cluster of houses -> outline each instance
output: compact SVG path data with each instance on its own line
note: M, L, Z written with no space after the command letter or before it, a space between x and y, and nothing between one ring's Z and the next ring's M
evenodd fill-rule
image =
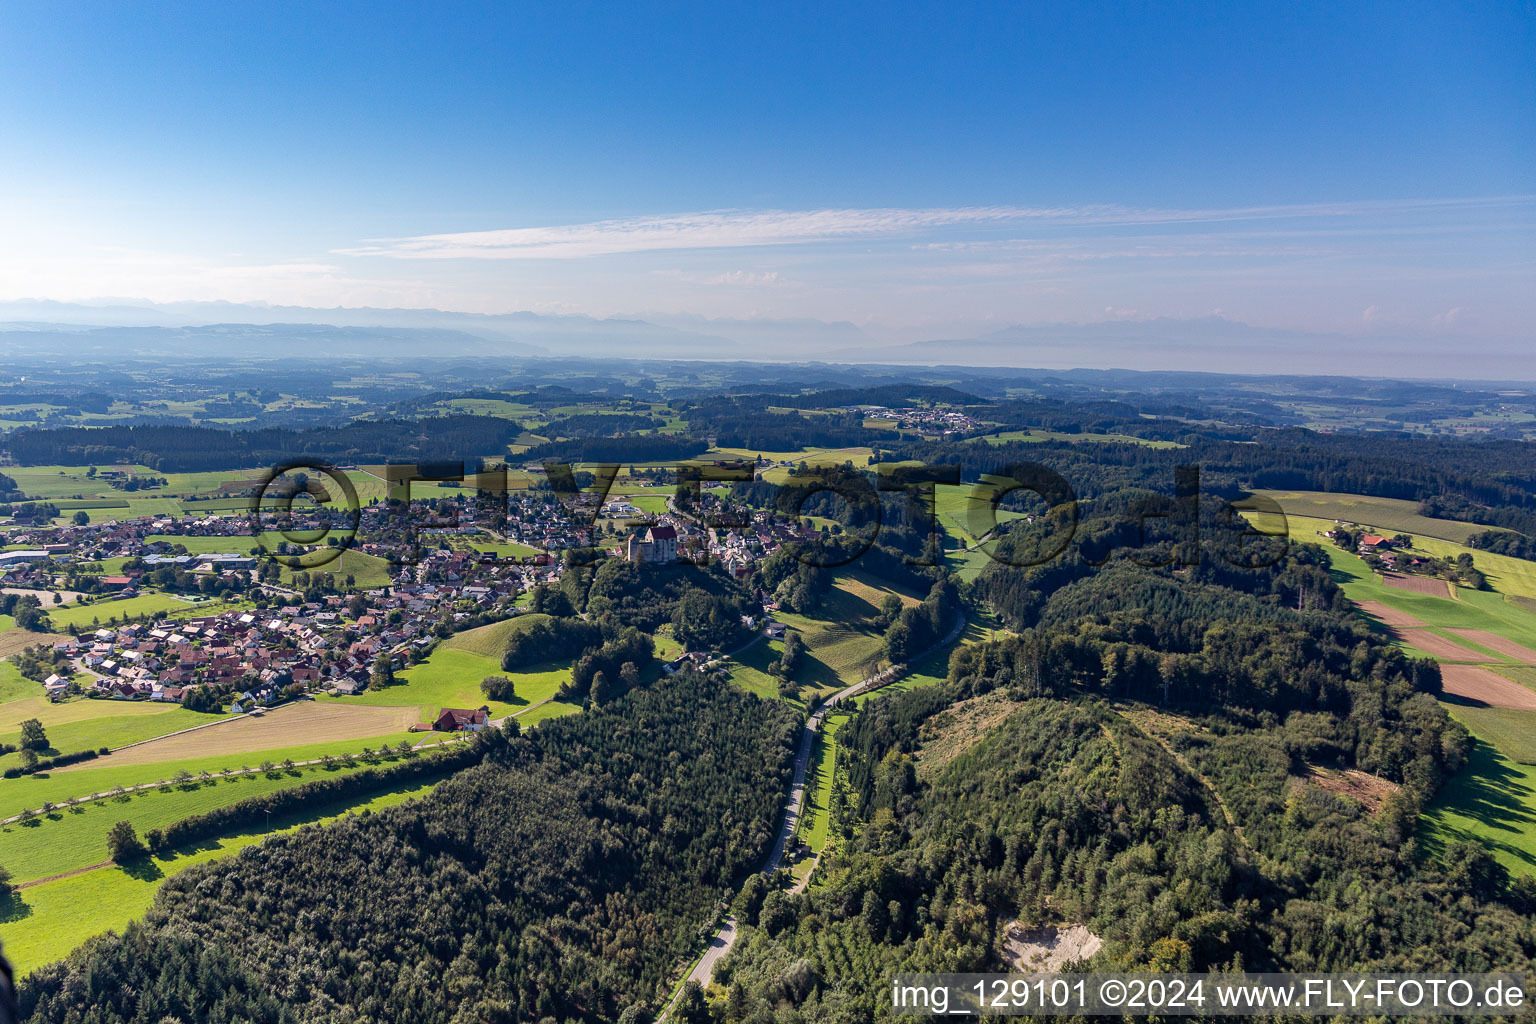
M463 594L459 588L409 583L366 593L360 610L351 597L333 596L321 601L257 611L230 611L215 615L108 628L55 642L55 650L66 654L72 667L89 678L88 696L183 703L192 687L208 685L231 697L234 712L274 704L300 693L322 691L351 696L367 688L375 663L382 657L403 668L414 651L422 655L436 643L435 627L445 618L470 615L458 606ZM69 679L55 675L44 684L50 698L67 692ZM480 588L487 596L496 593L492 588Z
M940 408L914 409L905 408L899 409L866 405L855 408L869 418L894 420L898 428L918 430L926 434L953 435L971 433L981 429L983 423L960 410Z

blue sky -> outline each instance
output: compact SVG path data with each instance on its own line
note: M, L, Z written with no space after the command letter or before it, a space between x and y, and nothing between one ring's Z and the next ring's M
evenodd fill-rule
M1011 324L1221 315L1258 325L1375 335L1408 330L1480 338L1528 337L1536 310L1536 8L1528 4L1108 5L605 5L19 3L0 5L0 297L220 299L313 305L425 305L467 310L809 317L856 322L876 336L913 339Z

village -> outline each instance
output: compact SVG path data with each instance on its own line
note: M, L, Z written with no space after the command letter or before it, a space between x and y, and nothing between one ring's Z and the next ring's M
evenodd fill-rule
M14 593L58 593L61 585L91 588L95 612L87 625L64 627L71 635L53 642L54 671L41 684L52 701L79 694L98 699L163 702L240 714L320 693L356 695L425 658L439 641L464 628L521 614L520 597L541 586L557 586L566 568L565 551L600 548L602 556L649 564L695 563L744 579L767 556L815 529L779 513L734 506L713 493L702 494L696 514L679 511L670 499L664 513L649 516L626 498L563 505L553 495L523 496L491 510L464 496L413 501L408 515L379 503L362 508L353 549L387 567L387 584L348 587L337 562L284 578L251 533L251 520L239 515L168 516L34 529L14 538L21 546L0 555L0 582ZM195 606L129 621L114 610L131 598L166 592L154 584L168 569L198 582L197 593L242 599L238 608L198 615ZM322 507L282 523L288 536L333 525L337 514ZM207 547L209 539L229 541L223 551L188 552L187 546ZM90 573L105 560L121 566L115 572ZM484 720L446 724L455 728L479 728Z

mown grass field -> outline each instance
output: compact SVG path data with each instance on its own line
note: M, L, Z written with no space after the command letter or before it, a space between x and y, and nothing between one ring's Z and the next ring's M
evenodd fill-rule
M216 614L227 607L224 603L214 600L193 601L161 593L146 593L138 596L116 600L97 600L88 604L80 603L48 609L49 619L56 631L73 626L81 629L111 623L114 619L119 623L145 616L185 612L192 608L199 614Z
M1519 764L1491 743L1480 739L1475 743L1465 768L1445 784L1420 820L1419 839L1427 855L1437 855L1448 843L1466 840L1481 841L1510 872L1536 875L1536 767Z
M414 707L417 721L430 722L446 707L471 709L488 706L493 718L517 715L531 705L550 699L570 676L570 663L547 664L513 672L503 672L500 659L460 647L451 647L445 641L426 661L397 673L398 684L379 690L371 690L354 697L325 698L341 703L391 707ZM486 676L508 676L514 680L516 700L512 702L489 701L483 694L480 684Z
M19 975L61 958L93 936L112 930L120 930L147 910L163 880L189 868L222 859L273 835L333 821L347 814L393 806L428 793L439 779L405 783L360 802L319 805L282 820L274 819L271 829L241 831L162 860L157 858L131 873L119 867L102 868L22 890L0 906L0 941Z
M1480 737L1488 741L1507 757L1521 765L1536 765L1536 711L1463 705L1447 705L1448 712Z
M1491 529L1485 526L1425 517L1418 514L1418 502L1351 494L1308 491L1261 490L1255 493L1275 500L1287 515L1324 520L1330 530L1336 519L1374 528L1385 535L1404 533L1463 544L1470 535Z
M1341 550L1315 532L1323 525L1319 520L1294 518L1292 522L1292 540L1318 543L1329 557L1335 577L1348 597L1355 601L1376 601L1414 616L1434 627L1437 633L1463 646L1476 647L1475 643L1446 631L1451 628L1483 629L1528 647L1536 648L1536 613L1494 591L1475 591L1458 587L1455 599L1422 594L1385 586L1357 555Z

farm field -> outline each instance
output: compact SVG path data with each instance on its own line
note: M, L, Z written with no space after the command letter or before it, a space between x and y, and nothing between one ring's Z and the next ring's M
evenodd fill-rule
M1270 498L1277 502L1288 517L1305 517L1326 523L1326 529L1331 529L1336 519L1372 527L1384 534L1406 533L1416 537L1423 536L1463 545L1471 534L1487 531L1490 527L1422 516L1418 512L1418 502L1353 494L1310 491L1259 490L1254 493Z
M89 761L55 770L56 775L79 770L84 766L110 768L213 756L249 756L278 747L326 741L380 739L393 743L403 738L414 717L404 709L340 707L333 704L304 701L241 716L226 716L217 726L157 739Z
M42 721L52 752L73 753L105 747L113 748L161 736L219 719L202 713L188 711L175 704L77 699L60 704L50 704L40 695L11 702L0 707L0 740L14 744L19 738L19 722L32 718ZM20 754L11 753L0 757L0 769L20 764Z
M1472 643L1467 636L1450 633L1451 629L1483 630L1517 644L1536 649L1536 613L1496 592L1457 588L1455 599L1416 593L1384 585L1356 555L1339 550L1324 538L1315 538L1329 557L1335 577L1350 599L1358 603L1381 605L1419 620L1419 624L1440 633L1448 641L1464 647ZM1293 539L1311 541L1314 537L1297 532Z
M60 634L35 632L21 629L16 626L14 618L10 616L0 616L0 658L6 658L27 648L42 643L52 644L55 640L67 638Z
M1443 689L1448 699L1456 699L1494 708L1536 710L1536 689L1532 689L1481 666L1462 664L1442 664Z
M1461 704L1447 704L1447 711L1477 735L1489 742L1508 758L1522 765L1536 765L1536 711L1476 706Z
M89 871L22 890L0 908L0 940L19 975L65 956L88 939L109 930L120 930L147 910L163 880L192 867L218 860L257 844L269 836L295 831L309 825L320 825L363 810L377 811L428 794L438 780L417 780L352 803L335 803L311 808L284 821L274 821L271 829L240 831L165 859L155 858L148 867L131 873L115 866Z
M1512 872L1536 873L1536 769L1520 762L1532 754L1529 726L1536 715L1536 690L1508 678L1533 669L1509 662L1517 648L1530 648L1536 640L1536 615L1499 593L1456 588L1455 597L1430 595L1385 585L1358 557L1317 536L1345 593L1380 627L1394 634L1411 652L1441 658L1446 698L1441 704L1474 733L1474 747L1463 770L1447 782L1421 817L1419 835L1426 852L1434 856L1446 843L1469 839L1482 842ZM1298 517L1305 527L1292 535L1306 541L1332 523ZM1483 664L1456 663L1468 652Z
M410 709L411 717L406 726L418 722L429 722L445 707L473 709L488 706L494 719L514 715L533 704L551 698L569 677L570 664L548 664L514 672L502 672L499 655L494 657L445 642L425 661L397 673L397 684L382 690L371 690L354 697L325 698L326 703ZM517 700L507 703L487 700L480 688L481 680L491 675L511 677L514 681ZM484 635L472 642L485 643Z

